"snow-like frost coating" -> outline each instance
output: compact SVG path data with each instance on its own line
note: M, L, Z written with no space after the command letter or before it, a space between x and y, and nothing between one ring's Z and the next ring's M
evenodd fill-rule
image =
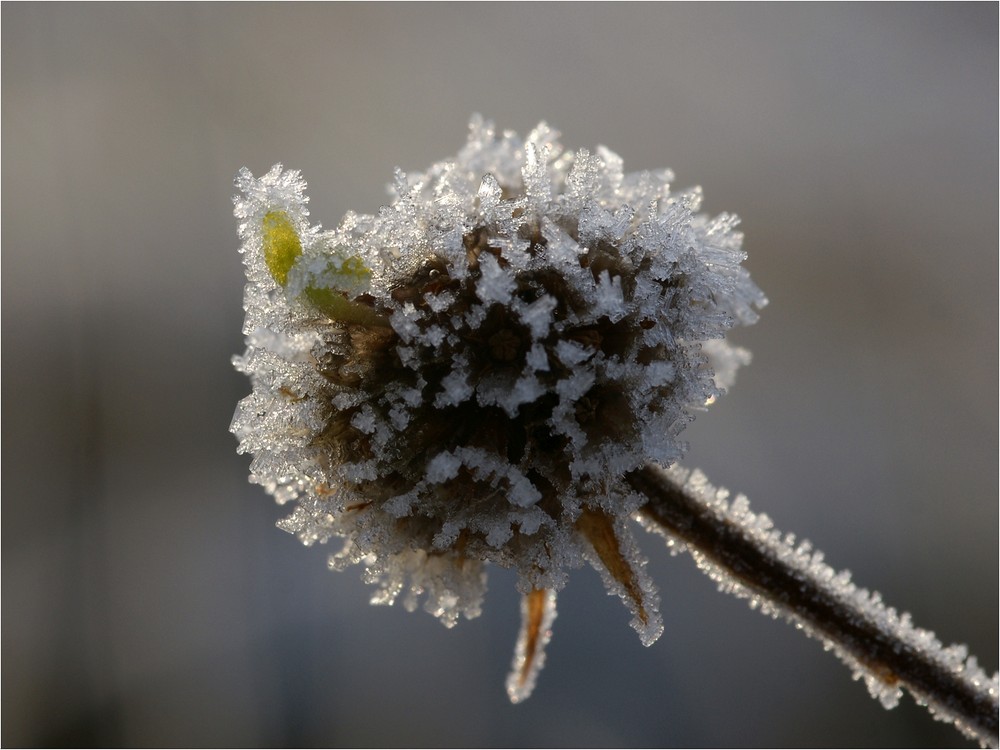
M746 271L735 217L700 215L701 191L671 192L669 171L624 173L622 159L607 149L567 151L543 122L524 140L475 116L464 149L422 173L395 172L392 202L374 215L348 214L333 231L311 224L300 173L277 166L258 179L244 168L237 177L236 213L248 281L245 294L247 351L233 363L251 378L253 391L237 408L232 425L241 453L252 453L251 479L294 510L279 525L308 544L344 540L330 566L364 565L364 578L378 588L372 602L423 607L448 625L479 614L485 589L485 563L515 568L528 608L509 694L518 701L530 692L555 610L555 592L565 584L568 570L589 562L632 612L632 623L647 645L662 632L656 592L627 523L642 501L622 477L647 462L670 466L684 453L678 436L696 410L720 397L749 355L725 340L731 326L752 323L765 299Z

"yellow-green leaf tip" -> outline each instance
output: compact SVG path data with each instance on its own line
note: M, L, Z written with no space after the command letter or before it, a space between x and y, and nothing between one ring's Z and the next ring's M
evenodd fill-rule
M345 280L354 284L366 284L371 276L371 272L364 264L360 257L352 256L343 260L337 275L344 277Z
M262 223L264 260L271 275L277 283L284 287L287 283L289 272L297 259L302 253L302 247L301 242L286 212L277 210L267 212Z

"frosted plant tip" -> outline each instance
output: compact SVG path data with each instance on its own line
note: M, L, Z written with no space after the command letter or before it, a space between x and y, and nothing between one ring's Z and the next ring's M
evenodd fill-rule
M623 477L651 461L669 467L684 453L678 436L696 412L722 394L749 356L725 338L732 326L753 323L766 300L741 265L744 258L735 216L700 214L701 190L671 191L668 170L625 173L621 158L607 148L565 150L555 131L542 123L523 139L474 116L467 142L457 155L420 173L395 173L392 202L374 215L348 214L334 230L311 224L300 173L276 166L259 178L242 169L235 204L246 274L246 351L234 364L250 377L253 392L238 405L232 424L241 452L252 454L251 478L292 510L279 525L309 545L339 538L344 544L329 560L337 570L359 563L376 589L373 602L423 608L449 625L479 615L486 587L486 563L515 569L523 596L523 624L507 689L512 702L528 698L541 668L555 613L556 592L565 585L569 571L588 563L599 572L608 591L622 599L644 644L652 643L662 631L658 597L630 527L644 499Z

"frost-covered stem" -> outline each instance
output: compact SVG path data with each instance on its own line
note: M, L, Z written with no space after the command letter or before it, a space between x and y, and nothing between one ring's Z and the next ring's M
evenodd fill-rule
M627 476L631 486L650 500L641 510L641 520L652 530L660 532L689 551L702 569L714 578L723 589L749 600L763 611L792 621L833 649L858 675L864 676L872 693L889 708L896 704L900 687L905 687L920 704L927 705L936 718L954 723L962 732L986 746L998 746L998 701L995 675L991 680L978 666L974 657L965 658L965 647L943 648L933 634L911 626L909 616L883 606L879 596L853 586L847 573L836 575L806 543L795 548L793 538L783 539L765 516L751 513L743 497L728 504L725 493L719 493L701 477L648 464Z

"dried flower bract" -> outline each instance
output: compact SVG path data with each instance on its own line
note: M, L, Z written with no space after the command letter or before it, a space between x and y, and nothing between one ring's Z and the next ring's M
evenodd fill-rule
M236 205L248 282L245 294L247 350L234 363L251 377L254 392L239 404L232 426L242 451L254 455L251 478L294 510L280 525L307 543L345 540L329 562L337 570L359 562L376 590L373 603L422 605L447 625L479 615L486 586L485 563L516 569L524 600L523 626L507 691L515 702L532 690L555 613L555 593L565 585L568 571L588 561L629 608L643 643L652 643L662 631L657 596L629 527L642 498L622 478L648 461L670 466L684 453L678 435L697 410L720 395L749 355L724 339L732 325L752 323L765 300L744 269L735 216L699 214L700 190L671 193L669 171L623 173L621 158L607 149L566 151L551 128L540 124L525 140L474 117L467 143L457 156L418 174L395 173L393 202L373 216L349 213L332 232L310 224L301 177L278 166L259 179L241 170Z

